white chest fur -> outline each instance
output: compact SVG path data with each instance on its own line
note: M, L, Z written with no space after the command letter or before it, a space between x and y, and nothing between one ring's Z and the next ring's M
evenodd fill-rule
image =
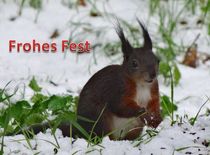
M134 118L136 117L130 118L122 118L115 116L114 115L112 119L113 123L113 127L115 131L116 130L113 134L114 138L123 136L122 137L131 130L137 127L143 129L144 124L142 123L140 118ZM140 83L138 83L136 87L136 93L135 100L140 107L144 107L146 108L151 98L151 85L143 85Z
M150 99L151 99L151 86L149 85L143 85L139 83L137 83L136 90L136 96L135 100L139 106L144 107L146 108Z

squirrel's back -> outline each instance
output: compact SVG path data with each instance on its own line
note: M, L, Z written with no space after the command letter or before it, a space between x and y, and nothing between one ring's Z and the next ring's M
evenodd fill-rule
M99 117L103 110L104 108L104 111L99 121L98 122L94 132L96 132L97 135L101 135L106 134L111 131L111 125L110 127L112 113L110 110L109 105L117 103L116 104L120 103L121 96L124 94L125 89L124 73L121 65L112 65L104 68L93 75L86 84L83 88L80 94L77 110L77 114L80 116L84 117L93 121L96 121ZM89 132L90 132L93 126L94 125L89 122L87 122L78 120L79 124Z
M95 106L96 104L100 105L105 106L109 100L112 100L115 95L119 96L118 95L123 93L125 84L124 77L125 76L123 71L122 66L118 65L111 65L102 69L96 73L91 77L83 88L80 94L79 102L78 107L78 112L81 113L83 109L82 106L91 106L91 105ZM90 99L95 102L87 103L87 99L90 100ZM87 109L87 108L88 107L84 108ZM98 100L100 101L95 101Z

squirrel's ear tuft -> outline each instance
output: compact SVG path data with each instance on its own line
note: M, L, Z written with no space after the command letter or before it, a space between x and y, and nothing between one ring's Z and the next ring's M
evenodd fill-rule
M143 32L144 42L144 43L143 47L147 49L152 49L152 42L148 32L144 25L145 24L141 24L143 23L137 18L137 20Z
M125 59L127 59L128 58L132 51L132 47L129 42L125 37L123 31L123 30L120 25L118 21L117 27L115 29L121 41L122 47L122 51Z

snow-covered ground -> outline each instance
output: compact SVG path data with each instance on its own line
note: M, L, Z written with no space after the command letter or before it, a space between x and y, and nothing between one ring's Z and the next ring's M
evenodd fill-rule
M73 30L73 26L69 22L81 22L88 23L96 29L101 28L107 29L105 39L103 40L118 40L117 36L114 31L113 22L106 18L90 17L89 14L91 6L75 8L69 8L61 3L59 0L44 0L42 9L39 15L36 24L34 21L36 17L37 11L28 6L23 7L21 16L17 18L19 6L14 1L9 0L5 3L0 1L0 88L3 88L8 82L12 80L9 86L12 90L16 87L20 88L17 94L19 99L24 90L25 98L30 98L33 93L27 86L25 91L23 86L28 84L30 79L35 76L39 84L44 88L43 93L60 94L72 92L78 94L82 87L95 72L107 65L113 63L113 61L105 56L102 51L97 51L86 54L77 55L69 52L66 55L60 52L54 53L19 53L15 52L9 53L8 43L10 39L22 42L31 42L32 38L40 42L50 42L54 41L61 47L60 40L67 39ZM185 154L201 154L206 155L210 154L210 147L205 147L205 143L210 141L210 117L201 116L193 127L184 119L183 124L176 124L171 127L168 119L165 119L158 128L159 134L146 143L144 141L140 146L134 147L135 143L128 141L111 141L106 137L100 146L87 147L87 142L82 139L77 139L71 146L70 139L62 136L59 130L56 133L60 147L57 154L101 154L107 155L118 154L145 154L152 155ZM182 77L180 83L174 90L174 98L178 105L178 110L176 113L182 116L187 115L191 117L195 116L202 104L207 100L206 96L210 96L210 66L207 64L202 64L195 69L178 64ZM148 4L144 1L135 0L131 1L127 0L122 1L118 0L111 0L107 2L105 0L96 3L98 8L103 11L105 10L127 20L131 24L138 25L135 20L136 16L147 22L148 12ZM44 134L40 133L31 142L33 150L29 148L26 141L21 141L25 138L21 135L5 138L5 154L36 154L38 151L41 154L53 154L55 147L47 141L55 143L53 137L48 133ZM209 39L205 29L200 29L192 24L195 17L189 19L189 25L193 29L186 29L180 26L174 39L189 45L194 39L197 34L202 33L198 41L198 50L210 53L208 43ZM152 38L156 38L156 33L157 29L154 25L158 22L151 17L148 28L151 32ZM160 92L170 96L170 87L164 85L160 77ZM81 41L88 40L93 43L97 40L91 35L84 35ZM51 40L50 37L56 28L60 34L56 39ZM201 111L202 115L208 106L210 109L210 103L207 103ZM49 81L55 82L58 86L53 86ZM94 53L98 63L94 63ZM120 59L114 62L114 63L120 63ZM14 21L9 19L17 17ZM69 1L63 0L63 4Z
M78 139L71 144L71 141L69 137L63 137L61 132L57 130L56 134L60 149L58 149L58 155L67 155L76 153L78 155L88 154L95 155L103 154L104 155L112 155L116 154L123 155L125 154L132 155L142 154L147 155L159 155L161 154L166 155L170 155L174 154L178 155L183 154L191 154L200 155L198 154L206 155L210 154L210 149L205 146L209 139L210 135L210 117L204 118L201 117L196 124L192 126L186 122L182 124L177 124L171 127L169 121L165 120L161 125L160 133L152 139L146 141L139 146L135 146L137 142L125 141L111 141L108 137L103 139L103 141L100 145L92 146L87 147L88 143L83 139ZM40 133L33 138L30 142L32 146L32 149L29 148L27 142L23 141L24 137L23 135L19 135L5 138L5 154L34 154L38 152L41 154L54 154L56 142L52 135L50 129L46 134ZM53 144L49 143L50 140Z

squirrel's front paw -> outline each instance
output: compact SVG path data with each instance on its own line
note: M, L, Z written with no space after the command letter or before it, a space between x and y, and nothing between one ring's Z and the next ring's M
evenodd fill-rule
M144 121L145 125L147 125L151 127L156 128L162 121L162 117L158 114L151 113L153 114L146 113L148 114L145 114L145 115L143 119L143 123Z
M155 128L159 126L158 125L162 122L162 117L159 115L151 114L151 123L152 124L148 125Z

